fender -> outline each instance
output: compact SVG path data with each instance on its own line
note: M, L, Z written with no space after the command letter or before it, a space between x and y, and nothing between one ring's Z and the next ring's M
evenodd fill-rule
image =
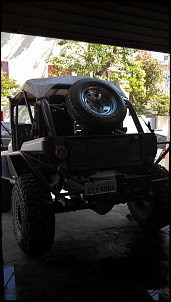
M11 160L6 151L2 151L4 152L1 152L1 178L7 179L8 180L13 183L14 183L17 176L18 176Z

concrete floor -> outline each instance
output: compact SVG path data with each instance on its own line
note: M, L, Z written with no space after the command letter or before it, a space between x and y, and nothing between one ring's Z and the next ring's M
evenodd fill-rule
M84 210L75 212L56 214L56 230L54 244L51 250L42 256L35 259L27 258L22 252L18 246L14 236L11 215L11 210L7 213L2 213L2 244L4 264L4 283L5 289L4 296L4 300L58 300L62 301L83 300L90 301L94 299L102 301L112 300L157 301L169 301L169 234L170 230L169 226L165 227L155 234L143 231L132 218L126 205L117 205L110 212L102 216L90 210Z

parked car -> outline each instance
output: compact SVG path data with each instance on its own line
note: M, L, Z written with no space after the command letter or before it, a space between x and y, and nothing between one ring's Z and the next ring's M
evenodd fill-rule
M8 149L8 144L10 143L11 139L11 133L10 126L10 122L7 122L1 121L1 150L3 151Z
M163 155L167 148L168 143L169 143L167 139L167 136L159 134L156 134L157 138L157 151L155 159L156 161L162 156L161 160L160 160L159 164L165 167L166 167L166 155L167 154Z

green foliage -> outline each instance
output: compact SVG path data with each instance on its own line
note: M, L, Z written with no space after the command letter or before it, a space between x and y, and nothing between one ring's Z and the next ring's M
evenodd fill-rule
M157 96L156 100L151 102L151 106L154 114L156 115L167 116L165 115L170 115L170 96L165 94L162 94Z
M93 77L97 78L102 76L103 73L117 57L115 57L115 53L116 47L114 46L109 46L98 44L85 43L81 42L63 40L59 42L59 46L64 46L63 51L60 55L50 59L46 61L52 64L58 71L58 75L64 75L68 71L74 72L78 75L84 75L89 77ZM56 73L55 70L52 75Z
M144 112L146 105L146 103L141 101L144 97L145 93L144 83L145 85L145 72L142 68L142 64L140 61L136 61L134 56L135 52L129 51L127 49L123 48L118 52L120 52L120 56L118 64L118 68L117 73L112 73L109 79L117 82L123 87L126 92L129 92L129 97L138 112Z
M19 88L19 84L16 83L16 80L8 78L5 74L5 72L1 71L1 106L7 106L8 108L9 104L8 96L11 95L15 94L18 88Z
M149 107L152 112L158 113L165 112L165 114L169 114L168 99L161 97L163 94L162 84L164 79L164 71L159 61L151 57L151 52L114 46L73 41L66 40L62 40L58 43L61 47L61 54L48 60L47 63L51 63L54 68L52 76L57 73L60 75L64 75L69 71L71 71L78 75L82 75L90 77L105 79L109 81L113 81L119 83L124 90L129 93L129 97L139 114L144 113Z
M158 60L154 58L152 58L151 54L147 51L139 51L138 56L137 54L136 60L140 60L142 64L142 67L145 72L145 82L144 86L145 90L145 94L143 98L143 102L149 107L151 106L152 113L154 113L157 115L163 115L162 112L164 113L165 111L165 115L169 115L169 110L168 103L169 95L168 97L164 95L163 87L162 83L163 84L165 77L164 69L163 68Z

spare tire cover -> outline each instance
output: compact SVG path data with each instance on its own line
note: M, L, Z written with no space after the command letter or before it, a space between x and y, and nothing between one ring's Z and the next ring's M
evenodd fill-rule
M73 119L85 129L91 131L95 132L104 131L112 131L118 127L124 119L126 115L126 104L123 97L119 92L119 91L112 86L106 81L98 79L86 78L78 81L73 84L70 89L67 95L66 101L67 109L70 115Z

